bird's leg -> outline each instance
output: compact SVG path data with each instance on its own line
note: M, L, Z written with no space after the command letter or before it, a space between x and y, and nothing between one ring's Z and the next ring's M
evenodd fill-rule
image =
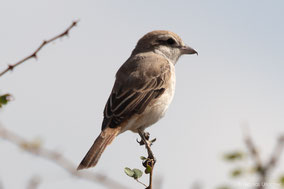
M136 141L141 145L145 145L146 148L148 153L148 158L154 160L154 162L156 161L152 151L150 147L153 143L154 141L155 143L156 139L150 140L149 141L150 137L150 134L148 132L144 132L143 130L138 129L138 132L141 138L141 141Z
M151 140L149 140L150 138L150 133L148 132L141 131L141 132L144 136L145 138L148 142L151 147L152 145L156 140L156 138L155 138ZM141 146L144 145L145 145L145 143L143 139L142 141L142 136L140 141L137 140L137 141ZM138 134L141 136L140 133Z

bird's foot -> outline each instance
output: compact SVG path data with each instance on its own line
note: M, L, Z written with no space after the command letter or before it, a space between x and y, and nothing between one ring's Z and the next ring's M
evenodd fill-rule
M148 153L148 159L151 159L155 164L156 160L154 156L150 146L156 141L156 138L155 138L151 140L149 140L150 138L150 134L147 132L145 132L141 130L138 131L140 132L138 132L141 138L141 141L136 140L138 141L137 142L141 145L145 145L146 148Z
M150 133L148 132L143 132L143 135L145 140L144 142L143 138L142 136L140 142L138 139L136 140L141 146L144 145L145 145L145 141L146 141L149 146L153 146L152 145L156 140L156 138L155 138L151 140L150 139Z

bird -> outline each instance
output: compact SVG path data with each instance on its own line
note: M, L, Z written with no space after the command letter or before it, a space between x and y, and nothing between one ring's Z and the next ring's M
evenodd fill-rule
M173 32L164 30L155 30L144 35L137 43L130 56L122 66L118 69L113 87L104 109L104 116L102 124L101 132L79 165L77 170L85 169L96 166L102 154L108 145L114 140L116 136L128 130L137 133L144 133L144 130L158 121L164 116L174 96L176 79L175 74L175 66L178 60L182 55L189 54L198 54L197 51L185 44L179 36Z

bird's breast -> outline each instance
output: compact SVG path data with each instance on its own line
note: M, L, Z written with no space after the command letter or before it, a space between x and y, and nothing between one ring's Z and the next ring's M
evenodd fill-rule
M171 77L169 81L169 83L163 94L158 98L153 101L153 103L149 104L147 108L145 109L143 113L133 116L132 120L130 120L131 126L129 123L128 128L128 129L134 132L137 132L137 129L144 129L150 126L155 123L162 118L165 114L169 106L172 101L174 95L175 89L176 80L175 75L175 70L174 65L171 64Z

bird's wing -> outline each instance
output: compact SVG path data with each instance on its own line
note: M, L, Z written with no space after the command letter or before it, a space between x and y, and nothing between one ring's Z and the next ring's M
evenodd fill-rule
M135 114L141 114L149 104L155 99L159 98L163 94L170 79L171 75L171 68L168 61L165 58L158 55L154 55L150 56L137 56L126 61L121 67L118 71L116 75L116 80L112 91L105 107L104 112L104 118L102 126L102 131L107 127L114 128L118 126L123 122Z

